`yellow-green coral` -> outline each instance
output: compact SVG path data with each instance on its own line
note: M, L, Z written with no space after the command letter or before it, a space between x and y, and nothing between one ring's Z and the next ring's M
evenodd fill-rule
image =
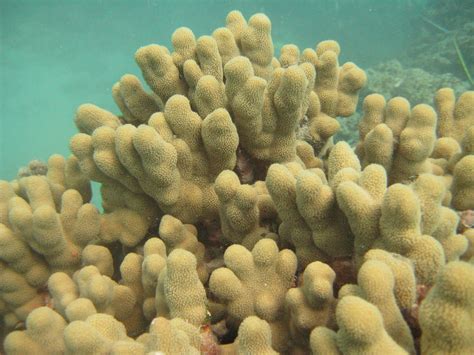
M354 171L350 172L354 175L355 180L349 179L341 182L338 186L336 192L338 205L347 217L350 227L355 236L354 245L354 252L357 262L360 262L360 258L364 256L367 251L372 248L374 243L379 237L379 221L381 213L381 207L387 183L386 173L382 166L375 164L370 164L360 173Z
M237 349L236 353L240 355L249 354L275 355L278 354L272 347L272 335L270 327L266 321L254 316L248 316L242 323L239 328L238 335L236 342Z
M268 214L274 212L274 208L273 203L264 184L252 186L248 185L241 185L237 175L233 172L226 170L221 173L216 179L214 188L219 199L219 213L221 221L221 226L224 238L232 242L241 244L250 249L261 239L265 238L278 239L277 235L260 226L264 214L268 219Z
M0 203L2 211L0 222L0 271L2 275L0 285L0 297L3 303L2 312L7 327L11 328L25 319L30 311L44 304L44 295L42 290L52 272L61 270L70 274L80 266L81 252L88 243L100 240L101 230L101 217L98 211L92 204L84 203L80 191L73 189L65 189L66 182L64 159L59 156L54 156L49 159L47 176L28 176L9 183L5 181L0 182ZM82 192L87 195L87 189Z
M147 125L142 125L137 128L131 125L122 125L115 129L104 126L95 129L92 135L78 134L71 141L71 148L77 157L83 170L89 177L113 186L119 184L135 194L144 194L153 198L162 210L179 217L184 221L193 222L200 218L216 216L217 210L217 201L211 185L216 175L223 169L232 168L235 164L235 152L238 141L236 130L227 111L219 108L203 118L191 110L189 101L185 96L176 95L167 101L163 112L156 113L150 119Z
M463 210L474 209L474 187L473 189L474 181L474 174L472 173L474 169L474 155L467 155L458 162L455 167L453 173L453 206L459 210Z
M62 339L64 330L66 326L66 322L58 313L47 307L40 307L31 312L26 323L26 330L22 331L16 331L12 332L6 337L4 345L5 349L8 354L33 354L43 355L55 353L64 353L65 349L64 343Z
M254 15L247 23L240 13L234 11L228 15L227 27L216 30L212 36L203 36L197 39L189 29L181 28L174 33L172 40L175 52L170 53L164 46L152 45L140 48L136 54L136 59L153 94L145 93L135 76L126 75L114 87L114 97L123 113L123 119L92 105L84 105L77 111L76 124L81 132L71 140L71 148L85 174L111 190L123 187L137 199L147 200L147 196L152 197L163 211L179 217L186 223L216 216L217 202L210 186L220 171L234 168L238 131L240 145L255 158L272 161L290 161L296 159L296 129L307 111L311 119L319 115L320 99L325 116L348 115L354 111L358 91L365 82L365 74L352 63L346 63L340 70L337 61L339 47L335 41L322 42L315 51L308 51L292 65L282 68L273 55L269 19L263 14ZM326 127L312 128L314 136ZM126 123L147 123L138 128ZM321 74L315 84L315 70ZM136 212L137 206L126 206ZM117 206L110 209L112 216Z
M168 255L166 268L160 274L160 278L157 286L162 292L169 310L169 316L172 318L179 317L196 326L203 324L207 316L207 300L205 290L198 276L196 269L197 265L196 259L192 253L182 249L175 249ZM160 298L159 292L157 288L157 297Z
M274 202L278 213L283 222L279 228L280 235L295 246L297 255L303 266L315 260L320 260L324 261L331 257L347 256L351 253L353 241L346 219L337 205L335 193L331 187L332 183L336 183L337 179L333 179L339 171L347 167L358 166L359 162L347 144L341 142L334 147L329 157L328 168L328 180L322 170L314 169L305 170L296 164L290 164L284 165L274 164L269 168L266 180L267 187Z
M158 352L166 354L199 354L201 339L199 329L191 324L179 318L174 318L170 320L160 317L154 319L151 323L149 332L142 335L137 339L137 343L143 344L143 354L148 354L151 352Z
M319 262L314 262L306 266L303 276L302 285L299 287L289 289L286 295L285 303L290 317L290 331L294 342L294 346L302 346L308 342L309 334L316 326L326 326L332 329L336 326L335 324L334 313L336 305L336 300L333 293L333 285L336 275L334 271L326 264Z
M443 249L440 243L430 236L421 234L421 215L420 204L414 192L407 186L400 184L394 184L388 188L383 200L380 221L380 229L381 233L380 246L387 251L394 252L411 259L414 263L417 282L423 284L432 284L436 275L441 269L445 261L445 257Z
M178 28L171 37L173 50L155 44L140 48L134 56L151 93L132 74L123 75L111 90L121 114L116 115L89 103L78 107L75 120L79 133L71 139L72 157L51 156L47 165L35 162L13 181L0 181L0 313L9 333L4 344L8 354L40 353L209 353L274 354L280 352L327 354L413 354L418 340L416 325L420 320L422 353L472 353L472 342L468 333L472 318L472 266L457 259L472 260L472 211L465 211L459 216L454 209L472 209L472 158L474 151L473 92L463 93L456 102L451 90L442 88L435 98L437 113L428 105L411 106L406 98L392 98L388 103L378 94L365 98L359 145L354 149L342 141L334 145L331 137L340 129L335 117L352 115L367 77L353 62L339 65L340 47L336 41L321 41L314 50L284 44L278 58L274 55L270 19L259 13L247 20L236 10L227 16L226 26L198 38L187 27ZM90 179L101 184L102 212L91 205ZM426 300L423 291L431 287Z
M275 330L273 334L273 345L275 349L286 347L286 331L282 325L284 302L286 292L291 286L296 268L296 257L292 251L286 250L279 251L275 241L268 239L261 239L254 247L251 252L239 245L231 245L224 254L225 267L215 270L211 275L209 286L211 291L226 307L229 324L240 324L246 317L254 315L269 322L271 327Z
M473 108L474 98L474 92L470 91L463 93L456 102L453 90L448 88L444 88L439 90L436 94L434 100L439 117L438 132L439 136L446 137L451 137L461 143L467 129L474 125L474 112Z
M433 151L436 138L436 126L437 118L434 109L427 105L418 105L411 109L408 101L402 98L393 98L387 104L381 95L373 94L366 97L364 101L364 114L359 125L360 129L360 141L357 147L357 151L362 161L364 166L373 163L382 165L386 170L391 183L406 181L420 173L433 171L428 159Z
M405 258L398 254L394 253L390 253L384 250L378 249L371 249L365 254L364 259L367 260L379 260L389 267L393 276L394 282L393 291L398 307L402 310L410 309L416 301L416 283L413 264L408 258Z
M296 151L294 147L296 138L295 130L299 121L308 107L309 94L314 81L315 73L314 68L307 63L285 69L276 69L268 83L264 80L254 75L250 61L244 57L237 57L228 62L225 67L226 83L226 92L229 102L234 114L234 118L239 134L239 138L242 145L251 155L259 159L281 162L294 160Z
M140 353L141 348L140 344L136 344L133 339L128 337L124 325L111 316L106 314L98 313L90 316L85 320L77 320L70 323L64 330L64 342L66 350L65 354L80 354L103 353L111 352L112 353Z
M170 215L166 215L161 218L161 220L158 231L160 240L164 242L167 252L170 253L176 249L183 249L192 253L195 257L197 261L197 270L201 281L206 283L209 274L205 264L205 247L202 243L198 241L197 234L197 229L192 225L188 224L184 224L179 220Z
M318 345L320 341L328 353L338 354L339 352L345 354L368 354L373 355L382 353L397 354L409 354L401 347L389 336L384 328L382 316L377 307L356 296L345 296L338 304L336 311L337 323L339 327L337 334L324 328L315 328L310 336L312 340L311 345L315 353L318 353Z
M420 308L420 325L422 330L421 345L421 353L440 354L468 354L474 352L474 340L472 336L472 326L474 322L474 265L465 262L455 261L447 264L438 275L432 288Z
M98 312L109 314L115 317L119 320L124 320L131 316L136 301L136 297L132 290L128 287L117 283L105 275L101 275L98 269L94 266L90 265L83 268L76 273L72 279L66 274L61 272L53 274L49 279L48 284L55 306L60 313L65 317L68 305L80 297L90 299Z
M403 348L409 353L415 353L414 343L408 326L405 322L398 306L394 292L395 282L394 276L390 268L382 261L372 259L368 259L361 267L358 274L358 286L346 284L340 291L339 296L344 298L348 295L352 295L360 297L378 307L383 319L383 325L388 334Z

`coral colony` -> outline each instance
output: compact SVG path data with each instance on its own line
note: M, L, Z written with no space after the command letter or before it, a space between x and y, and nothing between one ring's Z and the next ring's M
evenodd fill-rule
M15 181L0 181L0 305L5 331L4 349L7 354L144 354L158 352L168 354L474 354L474 230L472 226L474 203L474 91L466 91L456 99L451 89L440 89L434 96L435 108L422 104L413 107L402 96L386 101L381 95L371 94L364 99L359 141L353 149L346 142L333 143L332 137L340 128L336 118L353 114L367 75L353 63L338 64L339 44L328 40L303 51L291 44L283 46L279 58L274 57L270 20L260 13L246 21L238 10L228 14L225 26L197 39L189 28L178 28L172 36L173 51L159 45L142 46L135 54L136 61L151 92L144 89L136 76L126 74L113 87L113 96L121 112L119 116L91 104L80 105L74 121L79 132L70 140L71 157L52 155L46 166L37 161L22 170ZM103 213L91 204L91 181L100 182Z

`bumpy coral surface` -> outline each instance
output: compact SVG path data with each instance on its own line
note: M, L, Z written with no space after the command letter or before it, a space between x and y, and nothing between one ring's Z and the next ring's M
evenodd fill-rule
M230 12L225 26L197 39L189 28L178 28L172 36L173 50L156 44L140 48L134 55L150 93L136 76L126 73L111 89L121 113L117 115L89 103L79 106L74 120L79 132L70 140L71 157L53 155L46 164L34 160L12 181L0 181L0 311L5 338L3 346L7 354L305 354L474 354L472 331L474 319L474 228L474 92L468 91L456 98L451 88L440 89L435 95L435 108L425 104L411 107L409 98L386 98L376 93L366 96L359 128L360 139L355 148L344 142L333 144L332 136L340 129L337 119L353 114L367 75L352 62L339 65L340 46L329 39L302 51L294 44L283 45L279 58L275 57L269 18L259 13L246 20L239 11ZM91 204L91 180L101 184L102 210Z

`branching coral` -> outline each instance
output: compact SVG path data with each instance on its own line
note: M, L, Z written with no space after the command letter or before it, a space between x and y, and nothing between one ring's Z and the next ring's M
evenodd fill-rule
M421 339L421 350L426 353L444 354L471 353L474 349L474 342L472 336L472 325L474 320L473 303L474 272L472 264L461 262L448 263L440 273L434 287L430 291L420 308L420 324L423 331Z
M284 298L287 290L291 287L296 269L297 260L293 252L286 250L279 251L275 242L269 239L262 239L254 247L251 252L242 246L234 245L228 248L224 255L226 267L215 270L211 275L209 286L211 290L221 302L225 302L230 324L238 324L249 316L255 315L269 322L274 331L273 336L273 345L280 349L285 349L286 337L286 331L283 319Z
M416 353L421 340L422 353L470 353L473 348L469 332L474 310L473 269L466 261L473 256L473 210L474 93L464 92L456 101L451 89L441 89L435 96L436 110L425 104L411 108L408 99L393 98L387 102L377 93L365 98L358 146L354 149L344 142L332 144L332 137L340 127L335 118L352 115L367 76L353 63L339 64L340 46L334 41L323 41L313 49L300 50L294 44L283 45L279 58L274 57L270 19L259 13L247 20L236 10L227 16L226 27L215 30L212 35L196 38L190 28L178 28L172 36L173 52L158 44L141 47L134 56L151 91L146 90L135 75L125 74L112 88L113 97L122 114L116 115L89 103L79 107L74 121L79 131L71 140L72 157L51 156L47 165L33 162L12 181L0 181L0 314L8 333L4 345L7 354L178 353L214 353L263 354L288 353L343 354ZM90 181L100 182L103 212L91 204Z

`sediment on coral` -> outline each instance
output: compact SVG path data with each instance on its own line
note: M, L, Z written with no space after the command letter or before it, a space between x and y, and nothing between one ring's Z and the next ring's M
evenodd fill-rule
M336 41L325 41L302 51L293 44L284 45L277 59L273 49L270 19L259 13L246 20L239 11L230 12L225 26L197 39L189 28L178 28L172 36L173 50L156 44L140 48L134 55L150 93L136 76L125 74L111 89L121 114L114 114L89 103L79 107L74 121L79 132L70 139L71 157L53 155L46 164L32 162L11 181L0 181L0 312L5 333L4 349L7 354L97 354L101 353L230 354L357 354L474 353L472 338L474 235L472 212L474 208L474 91L456 95L449 87L434 93L435 107L425 104L411 106L409 97L387 99L375 92L364 99L355 149L345 142L332 143L342 120L355 112L360 90L366 83L366 74L352 62L339 64L340 47ZM101 183L102 211L91 203L91 181Z

